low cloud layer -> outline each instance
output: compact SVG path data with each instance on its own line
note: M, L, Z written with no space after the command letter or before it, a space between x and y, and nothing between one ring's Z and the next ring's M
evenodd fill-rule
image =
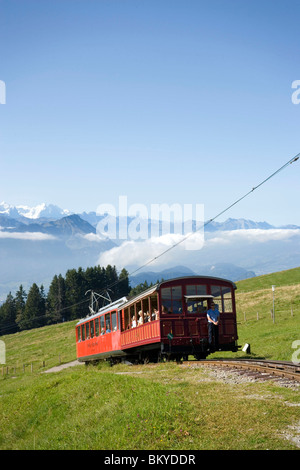
M272 240L277 241L290 239L295 236L300 236L300 229L270 229L266 230L260 229L239 229L229 231L215 232L209 235L209 239L206 235L205 245L224 245L233 243L238 242L246 241L250 243L265 243Z
M21 240L40 241L45 241L54 240L57 238L51 235L38 232L8 232L0 230L0 239L17 239Z
M295 239L296 243L299 243L300 237L300 229L270 229L266 230L260 229L241 229L237 230L207 233L204 242L202 234L198 233L193 233L185 242L179 243L186 237L176 234L170 234L141 241L137 241L131 240L123 242L120 246L108 250L100 255L98 261L100 265L114 264L119 268L130 266L141 266L154 259L150 266L161 267L170 263L174 264L192 265L199 262L209 254L212 262L217 262L213 258L214 253L226 250L228 254L242 247L247 251L247 247L265 244L269 242L287 242Z

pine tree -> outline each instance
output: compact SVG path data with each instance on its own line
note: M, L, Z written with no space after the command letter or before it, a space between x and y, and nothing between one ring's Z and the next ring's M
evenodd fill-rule
M65 280L66 294L66 304L68 308L65 311L65 320L71 320L85 316L88 312L88 300L85 296L85 293L88 289L85 281L84 272L81 267L77 270L73 269L67 271Z
M128 271L124 268L121 272L119 276L119 280L117 292L118 292L118 297L120 298L126 296L127 296L130 291L129 275Z
M16 324L18 325L21 320L25 310L27 295L24 289L22 284L21 284L18 291L17 290L15 298L16 316Z
M108 289L109 289L109 293L111 297L112 301L117 300L119 296L118 295L118 276L116 268L116 266L112 267L111 265L107 265L106 269L105 270L105 284Z
M21 330L35 328L42 326L45 322L45 304L43 296L43 290L42 294L39 288L35 282L31 287L29 291L24 311L22 315L17 319L18 325Z
M16 322L16 307L15 300L10 291L7 296L6 300L0 309L0 334L10 334L15 333L18 329Z
M65 302L65 280L61 274L59 276L55 275L49 287L46 303L47 307L46 308L46 316L48 324L54 323L58 323L64 321L64 316L65 312L64 310L66 305Z

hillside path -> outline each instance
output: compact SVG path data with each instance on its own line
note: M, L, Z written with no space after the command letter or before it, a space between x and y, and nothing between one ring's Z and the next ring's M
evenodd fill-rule
M79 360L75 360L73 361L68 363L62 364L58 366L53 367L43 372L43 373L47 373L58 372L62 370L67 368L72 367L79 365L83 365L86 363L82 362L77 361Z

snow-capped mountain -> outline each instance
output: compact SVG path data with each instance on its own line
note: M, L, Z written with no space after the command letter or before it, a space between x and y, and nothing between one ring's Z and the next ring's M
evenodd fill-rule
M161 246L155 240L133 240L129 237L127 241L119 238L103 240L97 233L97 225L102 217L95 212L86 212L74 214L55 205L42 203L32 207L22 204L14 206L3 202L0 205L0 300L4 298L10 290L16 291L21 283L27 288L32 282L39 282L47 286L55 274L63 273L72 268L112 264L134 271L137 267L142 265L152 256L157 256L157 245L162 253L170 243L174 243L173 238L162 237ZM195 273L210 274L235 280L251 276L300 266L300 227L295 225L275 227L266 222L257 222L246 219L229 219L222 222L213 222L205 227L205 243L199 251L187 250L181 245L162 259L160 265L154 265L153 271L140 273L131 282L136 283L146 280L155 282L159 277L184 275L183 267ZM119 229L119 217L116 221L117 234ZM127 225L131 223L133 219L127 218ZM174 227L170 227L170 234L174 232Z
M42 203L34 207L30 207L26 205L21 205L13 206L4 202L0 202L0 214L15 218L24 217L29 219L50 218L55 219L66 216L72 214L69 210L61 208L55 205Z

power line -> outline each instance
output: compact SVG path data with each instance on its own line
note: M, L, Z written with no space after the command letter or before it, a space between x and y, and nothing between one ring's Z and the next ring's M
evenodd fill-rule
M99 291L104 292L108 289L110 289L136 273L164 255L172 250L179 245L211 223L219 217L225 213L252 193L280 172L284 170L288 166L293 163L299 160L300 154L299 152L295 157L292 158L266 178L247 192L242 196L237 199L220 212L213 217L214 218L209 219L194 231L188 234L180 240L162 252L158 255L154 257L130 273L126 275L126 277L117 280ZM88 301L86 300L79 302L74 304L63 308L54 313L60 313L63 311L84 303ZM1 330L6 330L13 329L13 326L9 326L5 327L2 327ZM45 314L40 317L46 316ZM31 321L34 318L30 318Z
M300 156L300 152L297 155L292 158L266 178L242 196L237 199L232 203L212 218L203 223L199 228L192 232L188 234L180 240L171 246L136 269L129 274L128 273L128 277L133 275L150 264L164 255L185 241L196 233L201 230L216 219L222 215L234 206L250 195L252 193L288 166L298 160ZM117 281L107 287L110 288L116 285L122 281Z

